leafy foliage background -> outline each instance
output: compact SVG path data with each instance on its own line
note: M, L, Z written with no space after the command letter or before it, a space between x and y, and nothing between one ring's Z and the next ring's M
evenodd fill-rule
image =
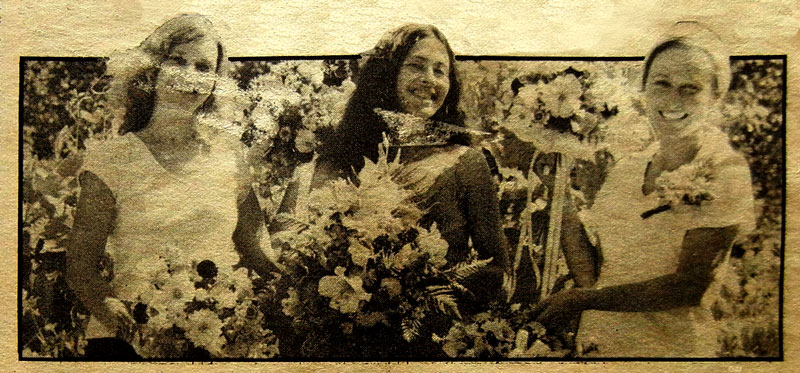
M104 59L77 61L26 61L23 67L22 102L22 215L19 254L20 301L22 308L19 344L24 357L71 357L83 354L83 330L88 319L87 312L64 281L65 249L79 190L76 178L85 139L106 136L111 122L105 104ZM779 59L734 59L731 90L726 99L726 130L736 148L745 154L751 168L758 213L757 230L733 246L730 273L712 310L719 322L720 356L779 356L779 289L784 187L784 62ZM311 161L319 139L330 134L337 122L336 116L351 91L358 64L352 60L322 61L251 61L234 63L232 76L241 90L234 116L242 142L253 150L250 161L257 179L265 215L269 218L279 209L283 194L301 166ZM458 67L463 82L462 105L469 127L492 131L507 114L508 103L514 98L516 77L532 71L554 71L572 67L625 78L633 91L638 91L640 62L482 61L461 63ZM482 143L492 150L502 191L512 180L513 170L524 171L532 155L530 148L513 139L505 139L501 148ZM590 175L602 175L605 163L579 165L574 178L575 187L590 195L602 181ZM512 208L520 198L519 193L502 193L501 205L506 213L506 232L512 244L519 233L519 211ZM277 104L265 98L272 88L287 94Z

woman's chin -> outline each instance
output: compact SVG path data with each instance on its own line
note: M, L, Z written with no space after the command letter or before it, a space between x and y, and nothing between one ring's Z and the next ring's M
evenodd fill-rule
M416 110L406 111L407 114L410 114L423 119L428 120L437 112L431 108L423 108L425 109L420 109Z
M163 101L159 103L160 108L162 111L172 113L177 116L181 117L187 114L192 114L196 112L202 104L202 101L194 100L176 100L172 101Z

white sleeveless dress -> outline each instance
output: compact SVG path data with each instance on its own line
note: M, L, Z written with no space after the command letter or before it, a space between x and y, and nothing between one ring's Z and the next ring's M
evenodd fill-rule
M214 261L218 267L234 266L240 259L232 241L232 235L237 223L237 198L248 186L248 179L239 162L241 154L230 143L212 145L210 151L192 159L180 173L168 172L156 160L145 144L134 134L130 133L103 142L88 144L83 170L96 174L111 190L116 200L117 215L113 230L107 240L106 251L112 259L114 276L111 283L114 296L122 300L134 301L150 286L144 268L177 249L184 258L197 262L208 259ZM86 331L86 338L114 337L116 331L108 329L96 319L92 317Z
M714 165L715 175L710 188L717 198L700 206L681 205L643 219L641 214L660 205L656 193L643 195L642 188L646 169L658 147L656 143L644 151L622 158L613 166L591 209L580 216L588 231L599 239L603 261L596 288L640 282L673 273L677 268L683 237L688 230L704 227L723 227L738 224L740 235L754 228L754 208L749 168L743 157L732 149L725 134L716 128L706 127L699 134L702 143L696 159L711 159ZM719 292L719 277L728 270L727 259L717 268L717 279L707 291L701 306L680 308L656 312L615 312L591 310L583 312L577 338L580 345L596 344L598 351L590 356L625 357L715 357L718 349L713 319L708 304Z

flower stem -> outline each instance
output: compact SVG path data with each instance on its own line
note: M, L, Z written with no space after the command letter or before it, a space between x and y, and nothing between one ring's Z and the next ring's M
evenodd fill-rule
M542 285L540 289L540 300L549 296L559 275L558 270L558 265L561 258L560 241L563 210L571 170L574 163L574 159L568 155L562 154L557 154L556 171L554 182L553 194L550 211L550 220L548 226L548 233L545 251L545 261L544 265Z

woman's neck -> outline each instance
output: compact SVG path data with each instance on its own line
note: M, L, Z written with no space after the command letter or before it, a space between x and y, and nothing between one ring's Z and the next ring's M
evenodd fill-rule
M146 145L158 162L162 164L165 168L178 167L195 156L200 145L197 135L195 117L185 110L171 109L159 109L155 110L147 127L136 134Z
M695 157L699 148L699 142L696 136L689 135L687 136L662 136L659 138L660 146L658 151L655 156L656 163L660 165L663 170L671 171L679 167L684 164L691 162Z
M192 140L197 137L196 124L196 119L192 113L188 113L185 109L163 108L159 108L154 111L149 124L142 132L147 134L156 142L167 142L178 143Z

